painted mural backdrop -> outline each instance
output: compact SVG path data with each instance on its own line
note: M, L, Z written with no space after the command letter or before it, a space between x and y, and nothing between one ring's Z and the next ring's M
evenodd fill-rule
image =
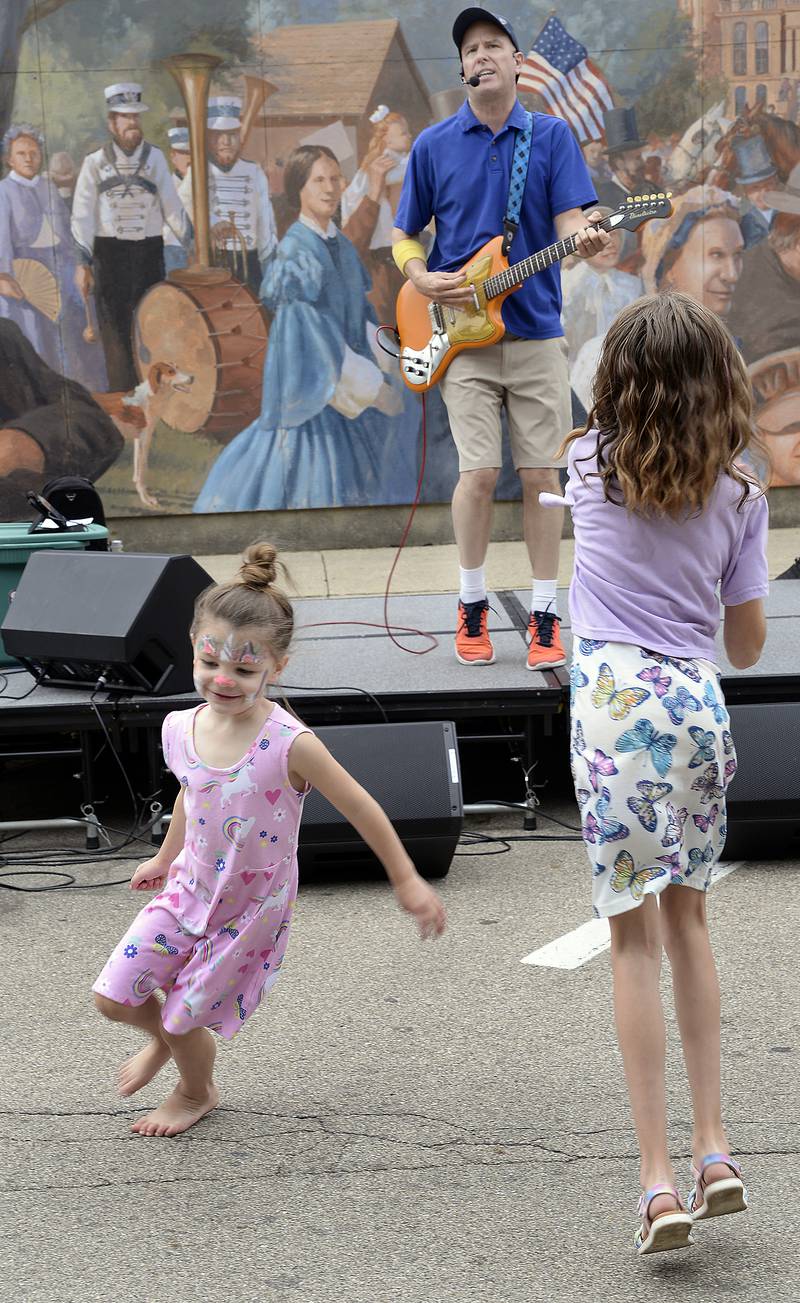
M378 325L392 322L399 278L390 256L390 234L410 145L424 126L457 110L462 98L450 28L460 2L432 10L420 0L398 0L394 19L378 0L182 0L5 0L0 9L0 132L3 156L0 214L0 516L22 515L23 491L60 472L95 478L110 514L205 512L411 502L415 491L421 444L421 409L380 344ZM642 293L673 286L702 299L729 324L751 369L772 485L800 484L800 0L614 0L570 0L558 7L516 0L505 10L529 53L519 87L525 106L564 116L581 142L602 206L611 210L631 195L670 189L674 216L616 236L601 256L563 268L564 310L576 423L590 405L593 372L604 334L618 310ZM458 472L442 403L431 391L424 501L448 501ZM517 478L505 467L499 494L514 497ZM566 61L552 65L554 20Z

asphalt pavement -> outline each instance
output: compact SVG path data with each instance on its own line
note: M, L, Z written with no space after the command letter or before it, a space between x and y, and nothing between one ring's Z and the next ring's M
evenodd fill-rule
M105 1023L93 1008L90 985L139 904L124 886L25 894L0 889L2 1068L0 1083L0 1303L493 1303L663 1302L800 1303L800 1221L797 1176L800 1141L800 1002L796 958L800 913L800 863L755 863L742 866L712 888L709 916L722 980L725 1120L752 1195L749 1213L699 1225L690 1250L638 1259L632 1249L639 1168L614 1030L608 951L572 971L524 965L523 957L590 920L590 868L580 840L544 841L565 829L541 820L533 841L464 843L440 889L449 913L443 939L422 944L383 882L334 880L303 885L282 980L238 1039L220 1046L217 1073L222 1105L188 1133L173 1140L138 1137L129 1124L171 1090L171 1068L134 1099L119 1099L113 1085L118 1062L141 1044L133 1030ZM393 552L379 550L296 554L286 557L299 596L382 593ZM453 548L408 548L395 574L393 593L452 591L457 573ZM687 1188L690 1110L674 1020L669 1018L670 1139L682 1188ZM496 544L489 555L490 586L525 586L528 567L521 544ZM147 846L131 859L81 865L74 871L80 884L127 878ZM770 574L777 575L800 551L800 530L770 532ZM517 816L467 821L470 831L493 837L524 832ZM235 557L201 558L216 579L232 573ZM14 841L22 856L49 839L41 832ZM543 810L576 824L572 806L544 804ZM571 567L571 543L562 550L562 584Z
M632 1249L639 1170L613 1025L608 951L573 971L526 966L523 956L590 919L590 869L579 841L464 844L441 888L450 923L442 940L422 943L382 881L321 881L302 888L282 981L238 1039L220 1046L217 1076L223 1099L217 1111L176 1140L145 1138L130 1133L131 1121L171 1089L171 1068L134 1099L120 1099L113 1088L117 1063L140 1044L135 1031L104 1022L93 1008L89 986L138 905L124 886L24 894L0 891L1 991L4 1041L0 1109L3 1303L190 1303L582 1303L587 1300L791 1303L800 1299L800 1225L796 1181L800 1122L800 1005L795 960L800 908L800 864L743 865L711 889L710 915L722 981L725 1115L732 1147L743 1163L753 1202L747 1214L698 1225L693 1249L639 1260ZM674 1022L670 1017L668 1086L671 1143L682 1187L687 1185L690 1111ZM128 874L139 857L78 868L78 881L97 883ZM517 816L469 823L480 834L523 833ZM564 829L540 820L536 836Z

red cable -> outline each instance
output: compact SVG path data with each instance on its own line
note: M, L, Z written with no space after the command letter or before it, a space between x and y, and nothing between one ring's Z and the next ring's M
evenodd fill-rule
M419 501L424 477L427 453L426 396L423 392L422 397L422 450L420 467L415 496L388 575L383 599L383 625L373 622L354 620L323 621L297 626L298 630L316 627L349 625L384 629L391 641L401 650L413 655L424 655L438 647L438 639L431 633L403 626L390 625L388 619L388 604L391 582L401 554L407 540ZM401 643L394 635L393 629L415 635L429 640L430 645L421 649L412 649Z
M439 645L435 635L417 630L412 631L430 640L430 645L422 649L412 649L405 646L394 637L388 621L388 604L391 582L401 554L407 540L419 501L425 472L427 453L426 396L423 391L422 398L422 446L420 468L415 495L387 580L384 596L383 614L386 631L392 642L400 649L414 655L425 655ZM409 632L399 627L401 631Z

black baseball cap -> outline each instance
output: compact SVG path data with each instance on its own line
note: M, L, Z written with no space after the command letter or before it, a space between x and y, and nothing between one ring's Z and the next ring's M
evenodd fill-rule
M470 7L462 11L455 20L452 31L453 40L460 54L465 34L469 27L478 22L485 22L493 24L500 28L511 40L516 50L520 52L520 47L510 23L505 17L479 7Z

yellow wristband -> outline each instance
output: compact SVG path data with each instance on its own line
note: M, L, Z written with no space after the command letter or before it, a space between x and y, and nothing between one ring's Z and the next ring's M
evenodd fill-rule
M407 262L413 258L418 258L426 263L426 256L424 248L418 240L411 238L406 238L392 245L392 256L399 270L404 274Z

